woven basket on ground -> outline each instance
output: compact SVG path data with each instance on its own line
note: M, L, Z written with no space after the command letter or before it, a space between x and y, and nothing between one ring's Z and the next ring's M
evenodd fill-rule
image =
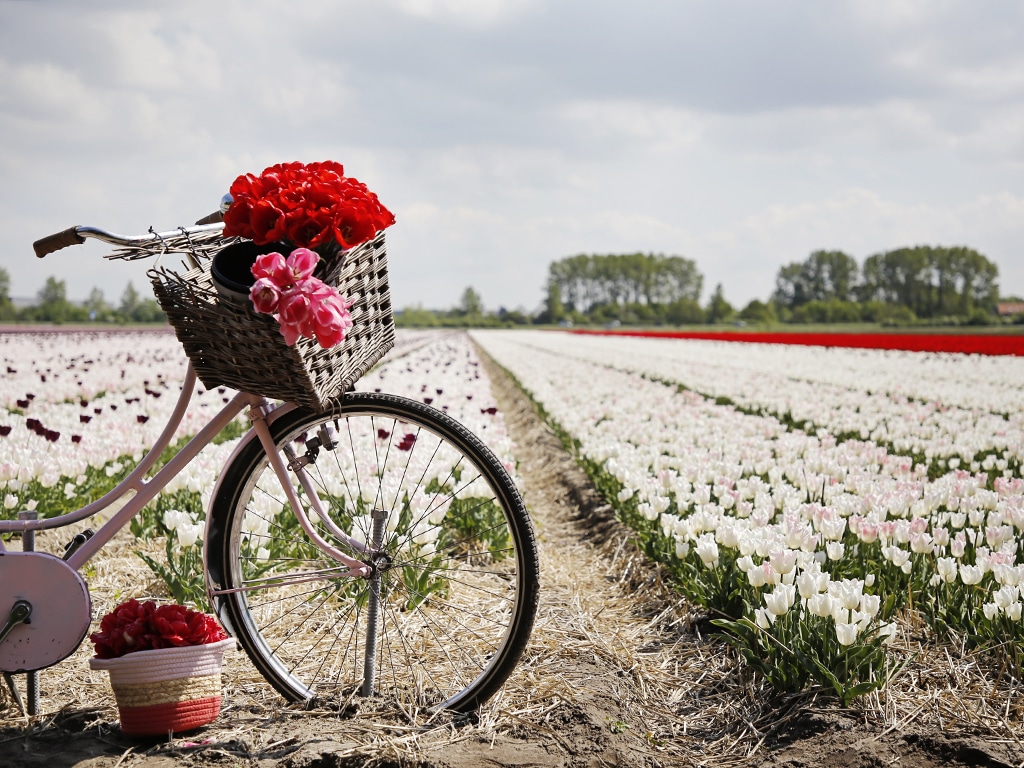
M271 316L254 312L251 306L234 303L219 296L211 278L209 261L181 275L165 268L153 268L149 273L158 300L201 381L209 389L220 386L308 406L320 412L341 395L394 345L394 326L388 283L386 251L382 232L372 240L346 252L329 266L324 282L337 288L341 296L353 303L350 309L353 325L342 344L324 350L314 340L302 339L293 346L286 345L277 321Z
M235 639L230 638L215 643L135 652L113 659L90 658L90 668L108 672L118 707L122 733L135 736L159 736L191 730L212 722L219 714L222 702L221 670L224 651L234 648Z

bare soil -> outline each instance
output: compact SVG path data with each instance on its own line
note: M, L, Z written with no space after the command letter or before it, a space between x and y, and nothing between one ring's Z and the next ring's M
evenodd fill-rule
M324 768L358 766L404 766L419 768L474 768L478 766L546 766L571 768L685 766L910 766L1016 766L1024 763L1018 698L1011 689L1004 700L963 703L985 692L976 686L956 694L956 684L928 679L930 665L910 666L901 694L868 697L852 709L842 709L814 692L780 700L748 676L724 646L706 635L704 617L693 614L666 585L661 570L643 558L551 430L537 416L530 401L493 365L487 367L518 452L524 494L542 545L542 606L528 655L502 691L472 718L431 717L394 710L372 698L342 711L289 708L253 671L241 652L229 660L225 678L226 705L216 723L192 733L156 741L123 737L105 678L87 670L88 647L42 677L42 714L25 719L0 692L0 766L55 768L145 768L239 766L250 768ZM126 539L91 579L96 615L117 599L117 586L106 587L105 570L134 570L134 579L145 579ZM986 719L973 713L989 705L997 711Z

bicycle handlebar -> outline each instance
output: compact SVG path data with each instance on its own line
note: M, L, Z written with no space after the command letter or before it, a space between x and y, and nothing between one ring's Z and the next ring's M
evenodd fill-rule
M119 246L143 246L157 243L166 239L183 235L193 235L223 230L223 223L204 223L210 220L222 222L222 215L218 213L205 217L196 226L158 233L151 231L144 235L126 236L89 226L78 226L41 238L32 244L37 257L42 258L51 253L69 246L84 243L87 238L97 239L107 243ZM214 220L214 216L220 217Z
M38 240L33 243L34 250L38 258L42 258L52 252L72 245L84 243L85 238L78 233L78 227L72 227L64 231L47 236Z
M216 211L196 221L195 224L200 225L223 222L224 220L222 211Z

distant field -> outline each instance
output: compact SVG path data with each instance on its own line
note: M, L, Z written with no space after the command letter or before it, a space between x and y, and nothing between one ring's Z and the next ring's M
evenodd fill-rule
M49 333L109 333L146 331L156 333L163 332L172 333L170 325L149 323L119 324L57 324L35 323L13 323L11 324L0 324L0 334Z

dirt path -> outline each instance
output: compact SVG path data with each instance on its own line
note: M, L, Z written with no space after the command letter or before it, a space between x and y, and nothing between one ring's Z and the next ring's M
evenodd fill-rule
M470 722L416 722L371 700L354 712L302 711L288 707L260 681L253 679L244 659L235 659L226 674L228 703L216 723L188 737L156 742L127 739L120 734L109 693L97 680L68 685L43 703L47 713L29 723L0 708L0 766L39 768L145 768L239 766L250 768L322 768L372 765L429 768L475 768L479 766L623 767L632 768L684 765L862 766L1017 765L1024 755L1015 745L992 740L948 739L939 731L884 730L856 713L817 708L811 699L782 710L766 705L767 694L742 677L721 647L693 634L682 605L661 583L658 569L639 557L573 460L511 382L489 365L495 393L518 451L525 495L542 545L542 607L526 659L502 691Z

